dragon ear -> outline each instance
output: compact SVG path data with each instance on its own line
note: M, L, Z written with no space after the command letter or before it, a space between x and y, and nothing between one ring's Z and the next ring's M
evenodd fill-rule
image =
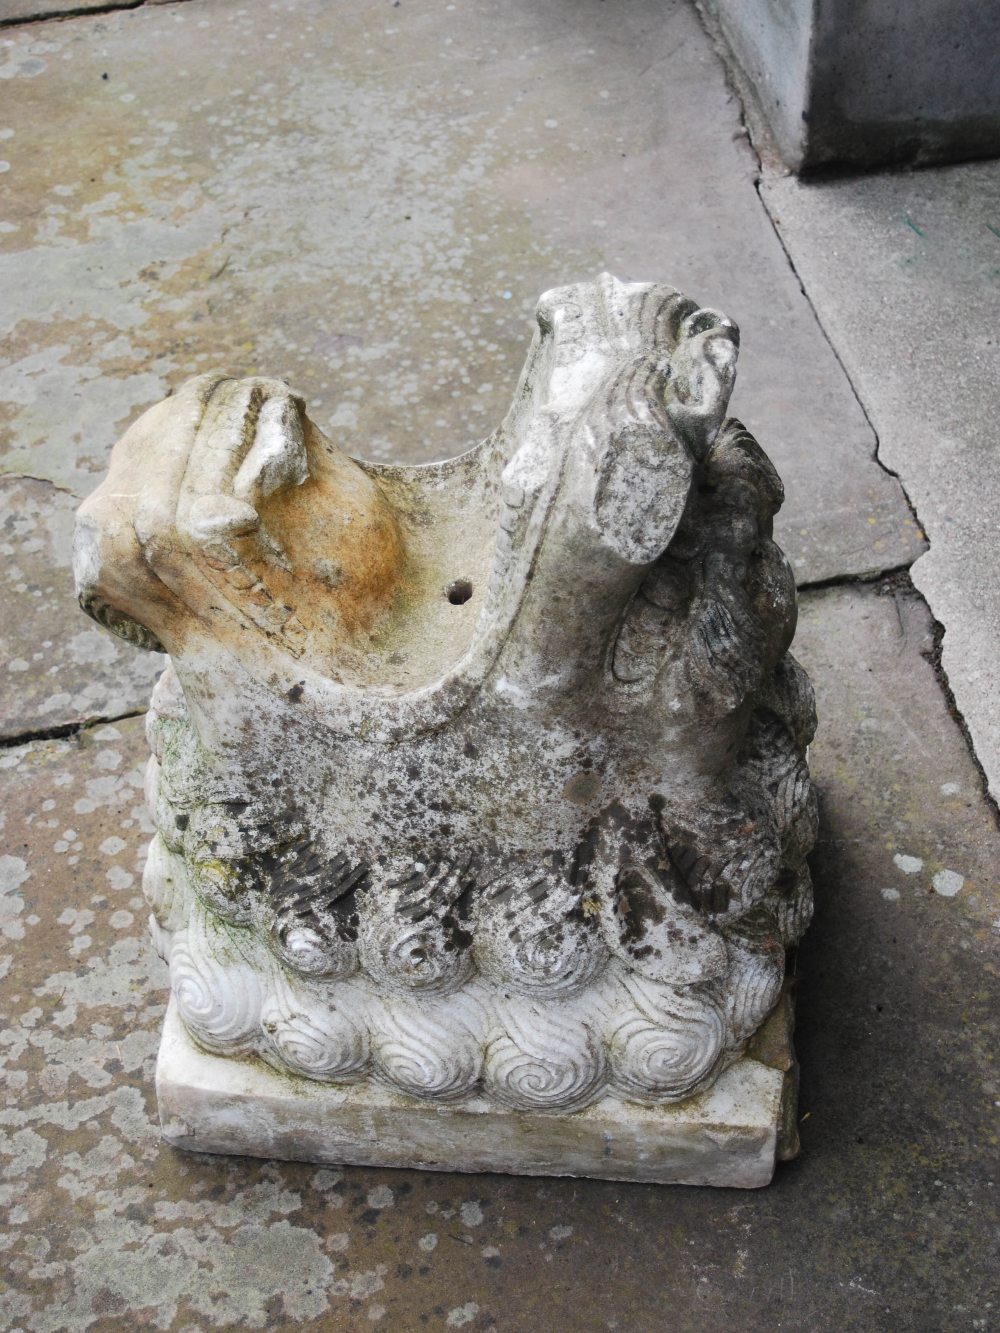
M664 384L664 407L674 427L698 461L705 458L714 441L725 417L735 378L740 332L735 324L719 313L705 309L697 309L688 314L680 323L678 340L670 357L670 373Z

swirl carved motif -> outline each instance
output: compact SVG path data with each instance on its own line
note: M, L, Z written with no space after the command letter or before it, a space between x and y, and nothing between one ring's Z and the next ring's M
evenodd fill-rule
M803 863L789 878L791 883L785 892L775 892L774 897L774 911L777 931L784 947L789 948L801 938L811 923L814 905L812 880L808 865Z
M252 1050L259 1036L263 985L261 960L244 957L235 941L235 933L212 921L202 909L194 908L188 927L174 936L170 957L171 985L181 1020L197 1042L208 1050L229 1054Z
M370 976L392 988L435 995L455 990L470 977L474 964L468 945L472 941L461 908L461 901L474 885L474 870L469 860L458 864L447 861L415 862L406 870L362 894L358 945L361 962Z
M498 1008L503 1031L491 1038L486 1053L486 1080L488 1089L500 1102L518 1109L548 1111L579 1109L594 1099L606 1079L606 1057L599 1038L592 1032L587 1012L572 1003L531 1001L525 998L504 1002Z
M524 994L567 997L579 993L601 972L609 952L598 934L594 920L585 916L581 892L549 875L536 876L528 875L495 883L481 900L475 923L474 953L481 972L499 985Z
M383 1078L401 1091L420 1097L443 1101L456 1100L471 1093L480 1079L483 1062L482 1043L468 1006L429 998L413 1001L399 997L382 1003L372 1017L372 1039L377 1068Z
M287 866L278 892L272 875L266 891L270 943L281 961L302 976L344 978L353 974L358 968L356 891L368 879L367 865L355 863L343 853L327 862L310 845L294 858L297 874L289 875Z
M166 931L178 931L185 923L188 916L191 891L186 863L182 857L168 850L161 836L157 834L149 844L142 882L144 896L158 925Z
M673 988L626 975L622 985L632 1003L615 1019L607 1034L613 1086L622 1094L639 1102L664 1103L680 1101L693 1094L714 1073L726 1046L726 1024L721 1006L705 988Z
M314 992L278 976L271 992L261 1006L261 1025L269 1046L284 1066L311 1079L340 1082L355 1079L363 1073L370 1060L370 1042L366 1026L358 1017L362 998L356 990L340 987L335 997Z
M727 1014L731 1045L742 1042L754 1033L774 1007L781 994L785 970L784 949L772 938L771 947L767 949L739 947L730 939L730 955L732 966L727 982Z

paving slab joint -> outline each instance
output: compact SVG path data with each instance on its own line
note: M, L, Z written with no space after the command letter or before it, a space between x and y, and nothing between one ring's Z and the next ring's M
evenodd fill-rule
M75 499L79 498L78 494L70 488L57 483L50 478L22 472L3 472L0 476L0 481L24 481L46 486L58 493L64 494Z
M80 738L82 734L99 726L111 724L145 716L145 710L134 710L111 715L100 715L70 723L58 724L51 727L28 730L11 736L0 737L0 750L13 749L36 742Z
M942 648L946 627L935 617L927 600L913 582L909 569L904 567L885 572L872 579L851 578L825 580L798 587L799 594L821 592L834 587L874 587L879 595L897 599L902 596L919 602L926 610L931 627L931 641L919 650L920 656L931 666L942 692L949 715L959 728L978 777L980 793L994 821L1000 826L1000 808L990 792L986 774L978 755L966 721L958 706L942 661Z
M935 617L928 602L907 577L907 582L914 596L920 599L927 608L930 619L933 639L931 647L921 651L921 655L931 666L944 696L949 715L961 731L979 779L981 794L994 820L1000 829L1000 806L990 790L987 776L965 718L958 705L942 660L943 646L946 630L945 625Z
M40 8L38 12L11 16L0 16L0 29L78 18L98 17L112 13L142 8L155 4L167 4L186 3L188 0L109 0L107 4L92 5L69 5L64 8L44 9Z
M929 547L924 528L902 477L882 460L879 434L865 404L799 273L780 228L764 197L761 186L765 172L775 176L788 176L793 174L782 162L763 114L758 108L752 86L741 69L712 16L706 12L699 0L695 0L695 8L706 32L722 64L727 84L740 109L740 126L755 163L753 185L761 206L778 240L790 268L820 330L840 368L875 441L874 460L885 473L897 481L914 522ZM823 581L825 586L835 586L835 578ZM883 571L872 571L871 577L878 577ZM853 581L853 576L847 576L846 581Z

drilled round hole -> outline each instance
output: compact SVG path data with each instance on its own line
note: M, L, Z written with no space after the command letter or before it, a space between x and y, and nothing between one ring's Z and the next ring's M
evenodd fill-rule
M447 600L453 605L464 605L473 595L473 585L469 580L461 579L451 583L446 590Z

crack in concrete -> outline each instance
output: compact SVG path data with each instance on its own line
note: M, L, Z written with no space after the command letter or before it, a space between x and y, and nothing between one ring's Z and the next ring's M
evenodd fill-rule
M27 481L47 486L57 492L78 500L80 499L76 491L66 486L60 485L50 478L21 472L2 472L0 476L0 481L6 480L15 481Z
M183 3L187 0L108 0L107 3L92 6L78 5L69 5L65 8L41 11L20 16L6 17L0 16L0 28L32 25L46 22L93 16L98 17L111 13L138 9L154 4Z
M910 564L899 564L894 566L881 567L860 573L829 576L825 578L797 583L798 593L815 592L837 587L868 586L876 582L901 576L909 576Z
M1000 805L990 792L988 778L978 755L970 730L958 705L942 662L942 652L946 626L938 620L926 599L910 582L910 586L913 592L925 605L932 623L933 645L930 650L921 654L932 668L943 694L949 714L959 729L964 739L980 783L981 795L1000 829Z
M112 715L99 715L82 720L23 732L8 737L0 736L0 750L11 749L37 742L51 740L78 739L87 731L99 726L146 716L146 709L129 711Z
M910 570L929 551L931 543L902 476L883 462L879 434L858 389L801 278L792 255L762 192L761 186L767 169L763 155L765 147L776 154L763 114L757 109L753 91L716 25L696 0L695 9L724 69L726 80L740 111L740 138L744 139L755 164L753 179L755 193L776 237L791 271L820 331L842 372L874 439L874 462L888 475L896 480L918 531L928 548L908 563L859 575L835 576L798 585L798 592L821 591L827 588L866 584L885 578L904 578L910 590L926 607L934 628L935 648L928 658L944 696L949 713L961 732L980 781L982 793L994 818L1000 820L1000 806L990 793L988 780L966 721L958 706L942 661L942 649L946 626L938 620L926 599L913 585ZM748 105L755 109L748 115Z
M901 476L885 464L880 455L879 435L863 400L837 348L803 282L780 229L761 191L761 186L766 170L762 145L757 142L761 136L772 153L776 153L761 113L748 114L748 104L753 98L752 90L715 24L696 0L695 9L723 67L727 83L739 108L740 120L739 138L745 141L754 163L753 184L760 205L781 248L794 279L858 406L874 440L873 460L883 471L897 482L915 525L929 550L930 541ZM925 550L905 567L909 567L923 556ZM871 577L878 577L880 570L872 573Z

